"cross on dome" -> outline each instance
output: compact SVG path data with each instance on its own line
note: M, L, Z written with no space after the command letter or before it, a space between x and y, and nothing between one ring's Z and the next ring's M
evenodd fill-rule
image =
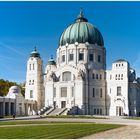
M82 9L81 7L80 12L76 20L76 22L88 22L88 20L84 17L83 8Z

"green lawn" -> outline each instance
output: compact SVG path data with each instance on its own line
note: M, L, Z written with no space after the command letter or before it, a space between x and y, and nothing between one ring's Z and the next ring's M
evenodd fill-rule
M46 123L46 125L24 126L13 126L7 127L7 126L0 128L0 139L38 139L42 138L47 139L71 139L78 138L95 133L111 129L120 127L123 125L105 124L81 123L82 124L75 123L69 124L71 123ZM45 122L44 123L45 125Z
M43 121L33 120L35 121L27 120L28 121L22 120L24 121L19 120L16 120L12 121L0 121L0 126L3 125L18 125L22 124L20 125L25 124L44 124L57 123L78 123L76 122L72 122L60 121L62 122L58 121L49 121L41 120ZM86 122L81 122L84 123Z
M62 115L58 116L40 116L43 118L74 118L87 119L107 119L109 118L102 116L103 117L98 116L100 117L96 116L94 116L90 115L92 116L88 115L87 116L85 115Z
M140 117L127 117L124 119L131 119L136 120L140 120Z

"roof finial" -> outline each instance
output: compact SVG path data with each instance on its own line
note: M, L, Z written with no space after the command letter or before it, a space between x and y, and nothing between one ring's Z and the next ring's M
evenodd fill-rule
M79 15L80 19L82 17L84 17L83 10L82 6L80 9L80 13Z
M51 59L53 59L53 55L51 55Z
M77 22L88 22L88 21L84 16L83 12L83 8L80 8L80 13L77 18L76 21Z
M37 51L36 46L34 47L34 51Z

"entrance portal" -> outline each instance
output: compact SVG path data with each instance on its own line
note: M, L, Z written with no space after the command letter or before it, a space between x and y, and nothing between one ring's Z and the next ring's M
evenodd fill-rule
M53 104L54 108L56 108L56 101L54 101Z
M121 106L117 106L116 109L116 115L118 116L122 116L123 114L123 108Z
M61 108L65 108L66 106L66 101L61 101Z

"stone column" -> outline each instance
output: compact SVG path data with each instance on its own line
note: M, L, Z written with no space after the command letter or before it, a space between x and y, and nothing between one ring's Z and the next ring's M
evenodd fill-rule
M3 114L3 102L0 102L0 116L4 115Z
M10 117L11 113L11 101L9 97L9 107L8 114Z
M26 103L25 106L25 115L29 116L28 115L28 103Z
M5 99L4 97L3 106L3 116L5 116Z
M31 110L32 114L30 115L33 115L33 103L31 103Z

